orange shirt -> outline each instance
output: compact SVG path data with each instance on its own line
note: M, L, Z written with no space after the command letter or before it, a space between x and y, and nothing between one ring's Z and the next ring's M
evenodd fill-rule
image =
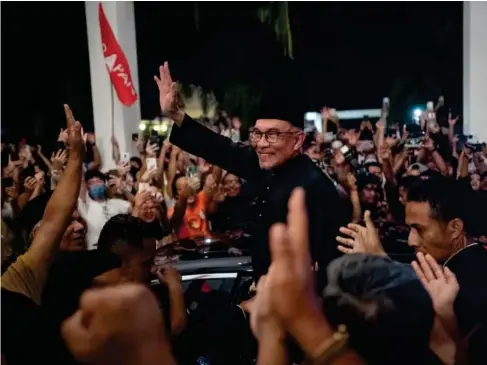
M182 225L179 230L178 234L178 238L183 239L199 236L204 236L208 235L208 221L206 215L206 210L207 198L203 191L201 191L196 195L194 204L191 205L187 204L187 205ZM168 218L170 219L174 212L174 208L168 209Z

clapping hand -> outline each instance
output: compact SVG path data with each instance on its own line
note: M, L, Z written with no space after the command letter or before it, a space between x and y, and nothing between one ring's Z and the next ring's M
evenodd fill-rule
M379 236L370 215L370 211L366 211L364 215L365 227L357 224L351 223L346 226L348 227L341 227L339 232L351 238L336 237L336 239L339 244L337 247L339 251L346 254L359 253L363 253L381 256L387 256L380 242Z

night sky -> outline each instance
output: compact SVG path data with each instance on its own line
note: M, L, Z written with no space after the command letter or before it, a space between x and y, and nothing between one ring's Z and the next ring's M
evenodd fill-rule
M185 83L199 84L221 96L228 83L242 83L257 88L287 87L297 102L315 110L326 103L339 109L379 107L383 96L390 96L395 117L404 119L410 107L444 95L448 106L461 113L462 97L462 3L400 3L396 2L362 3L298 2L289 3L294 46L294 60L286 58L270 27L259 23L256 13L259 3L199 3L200 30L194 26L194 2L135 2L135 8L140 93L143 118L154 118L159 112L156 89L152 77L163 60L169 60L173 77ZM2 94L2 130L10 137L54 135L64 123L62 104L69 103L88 131L93 124L84 2L9 2L2 4Z

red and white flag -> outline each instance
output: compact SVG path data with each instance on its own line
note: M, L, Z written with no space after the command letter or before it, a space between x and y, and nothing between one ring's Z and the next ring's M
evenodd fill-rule
M101 3L99 5L99 19L104 59L110 76L111 82L116 91L118 97L121 103L127 106L133 105L138 98L136 90L132 80L129 64L125 55L118 42L117 41L106 16Z

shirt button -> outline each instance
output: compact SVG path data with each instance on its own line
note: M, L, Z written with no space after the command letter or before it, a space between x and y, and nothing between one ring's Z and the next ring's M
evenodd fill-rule
M265 204L266 201L264 200L262 200L262 204Z
M258 217L261 218L262 216L262 214L258 214Z
M267 185L266 190L269 190L271 188L268 186Z

